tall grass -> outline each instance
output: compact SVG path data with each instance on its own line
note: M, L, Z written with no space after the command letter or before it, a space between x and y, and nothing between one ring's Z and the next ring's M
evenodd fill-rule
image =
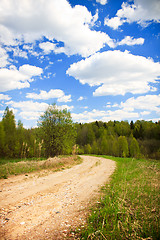
M11 159L10 160L2 159L0 161L0 178L7 178L11 175L17 175L27 173L44 170L44 169L48 169L53 171L57 171L62 170L69 167L73 166L73 165L81 163L81 158L80 158L77 156L58 156L60 157L51 158L46 160L42 159L23 159L25 160L19 159L15 159L17 160Z
M159 213L160 193L158 188L160 181L160 161L138 160L134 159L109 157L103 156L103 157L115 160L117 164L117 168L112 176L112 180L102 189L103 193L99 202L93 208L90 216L89 216L87 225L77 236L77 238L84 239L108 239L106 240L113 239L160 239L159 222Z

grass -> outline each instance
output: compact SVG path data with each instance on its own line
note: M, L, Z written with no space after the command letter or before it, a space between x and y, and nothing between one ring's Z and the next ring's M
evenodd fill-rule
M117 167L111 179L110 183L103 187L100 201L98 201L91 211L86 227L79 232L76 239L89 239L106 240L125 239L160 239L159 223L160 195L158 186L160 182L160 161L148 160L140 160L125 158L119 158L103 156L103 157L112 159L116 161Z
M32 172L39 171L46 169L53 171L58 171L63 170L77 164L81 163L81 158L80 158L77 156L59 156L61 157L50 158L46 160L42 159L23 159L25 160L19 159L12 159L8 160L4 159L0 159L0 178L2 178L7 179L9 176L14 175L24 174Z

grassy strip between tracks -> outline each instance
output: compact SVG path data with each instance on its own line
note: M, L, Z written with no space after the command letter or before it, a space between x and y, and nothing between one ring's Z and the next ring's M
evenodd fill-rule
M102 190L101 198L92 209L87 221L87 225L78 232L77 233L77 239L99 239L97 240L105 239L109 240L110 239L160 239L159 220L159 211L160 193L158 188L160 179L160 161L148 160L140 160L125 158L119 158L103 156L102 157L111 159L116 161L117 167L113 175L112 175L110 183L105 186Z
M0 159L0 178L4 178L5 179L12 175L27 174L27 173L39 171L44 170L59 171L64 169L69 168L74 165L79 164L82 162L81 158L78 156L60 156L56 157L47 159L43 160L45 159L12 159L8 160L4 159Z

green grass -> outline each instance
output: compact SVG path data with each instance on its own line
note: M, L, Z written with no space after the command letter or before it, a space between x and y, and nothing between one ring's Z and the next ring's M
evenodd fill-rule
M102 189L101 200L94 206L88 219L87 226L78 233L77 234L77 239L95 239L99 240L103 239L132 239L160 239L159 222L159 213L160 205L159 207L160 198L158 186L160 182L160 161L148 160L140 160L125 158L119 158L103 156L103 157L112 159L116 161L117 167L113 175L109 184L108 184Z
M66 168L68 168L76 164L82 163L81 162L81 158L80 158L77 156L59 156L61 157L46 160L42 159L0 159L0 178L2 178L6 179L10 176L13 175L17 175L39 171L46 169L54 171L58 171L63 170Z

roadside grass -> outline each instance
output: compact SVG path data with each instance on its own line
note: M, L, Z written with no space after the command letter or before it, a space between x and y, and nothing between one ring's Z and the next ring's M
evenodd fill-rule
M87 220L87 225L78 232L77 233L77 239L94 239L98 240L105 239L109 240L125 239L160 239L159 220L160 213L159 209L160 197L159 187L160 181L160 161L152 160L140 160L125 158L121 158L102 156L102 157L115 160L117 164L117 168L112 176L109 184L102 188L101 198L93 208Z
M56 157L47 159L44 160L43 158L39 159L0 159L0 179L4 178L5 179L12 175L16 175L25 174L37 171L39 171L47 169L55 172L56 171L65 170L63 169L69 168L74 165L79 164L80 164L82 160L81 159L79 156L58 156L60 157Z

